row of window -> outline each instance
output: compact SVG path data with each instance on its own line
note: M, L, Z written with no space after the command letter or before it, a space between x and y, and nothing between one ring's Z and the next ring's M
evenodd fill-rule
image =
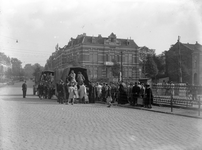
M108 54L102 55L101 54L97 55L96 53L92 53L90 54L83 54L83 58L81 55L80 59L81 58L80 60L82 60L86 62L100 62L111 61L115 60L117 62L121 62L121 59L122 59L122 62L125 63L131 64L136 63L138 63L138 57L134 55L130 54L126 54L122 56L122 58L121 57L121 55L112 55Z
M102 68L89 66L86 66L86 67L89 71L89 77L92 78L99 78L103 76L104 75L106 76L107 73L107 77L112 77L111 69ZM138 70L133 70L135 69L125 67L125 69L123 66L123 77L126 78L134 78L132 77L136 78L134 77L138 78L139 77L139 73Z

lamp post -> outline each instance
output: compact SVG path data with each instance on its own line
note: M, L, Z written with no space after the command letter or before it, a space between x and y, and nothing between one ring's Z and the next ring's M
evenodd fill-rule
M180 43L180 36L178 36L178 46L179 60L179 82L182 83L182 75L181 62L181 56Z
M123 80L123 65L122 62L123 64L122 60L122 56L123 54L121 50L121 83Z

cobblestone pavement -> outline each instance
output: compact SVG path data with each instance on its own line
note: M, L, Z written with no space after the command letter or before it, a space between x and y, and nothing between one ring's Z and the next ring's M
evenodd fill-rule
M202 150L202 119L191 118L159 113L137 109L131 109L123 107L115 106L108 108L103 104L85 104L63 105L57 103L56 100L40 100L35 96L31 96L32 88L28 89L28 95L26 99L23 99L21 93L21 88L12 86L8 87L4 87L0 89L0 150Z
M54 100L39 100L37 97L29 96L25 99L20 96L0 96L0 149L3 150L135 150L198 150L202 149L202 120L200 119L169 115L140 110L124 108L116 106L109 108L102 104L85 104L63 105L59 104Z

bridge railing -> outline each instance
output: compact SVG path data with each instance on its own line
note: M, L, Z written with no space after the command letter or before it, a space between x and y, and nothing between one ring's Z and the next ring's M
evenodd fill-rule
M199 116L200 114L200 109L202 102L202 86L194 85L187 85L182 83L174 84L166 84L159 83L155 84L152 84L152 89L154 97L153 102L154 104L163 105L168 105L171 107L171 111L173 111L173 107L176 106L190 108L199 110L198 111Z

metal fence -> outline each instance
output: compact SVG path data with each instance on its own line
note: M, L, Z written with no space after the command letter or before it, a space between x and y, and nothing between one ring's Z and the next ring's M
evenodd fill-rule
M202 86L192 85L187 85L182 83L174 84L165 84L160 83L156 84L152 84L152 89L154 97L153 102L154 104L163 105L167 105L171 107L171 111L173 111L173 107L184 107L198 110L198 114L200 115L200 109L202 102Z

